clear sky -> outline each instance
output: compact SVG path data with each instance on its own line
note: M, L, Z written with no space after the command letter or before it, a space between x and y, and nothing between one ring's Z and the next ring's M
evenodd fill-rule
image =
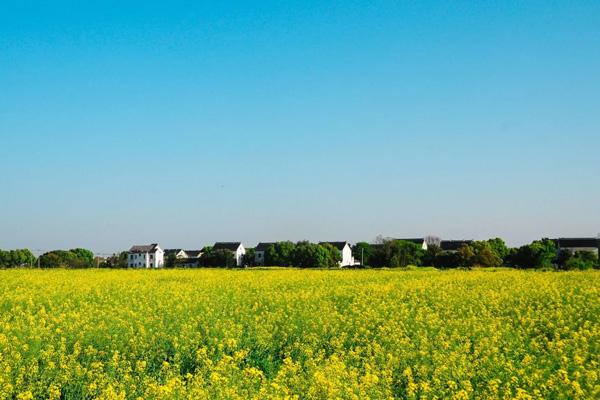
M303 1L122 2L124 1L4 2L0 7L0 248L54 249L82 246L102 253L125 249L134 244L158 242L165 247L199 248L218 240L241 240L250 245L269 240L372 240L377 234L400 237L436 234L444 238L484 238L501 235L514 245L544 236L595 236L600 230L600 1L397 2Z

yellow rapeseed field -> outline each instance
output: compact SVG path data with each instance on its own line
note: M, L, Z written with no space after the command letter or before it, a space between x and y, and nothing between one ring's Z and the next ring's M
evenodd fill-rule
M253 270L70 271L0 270L0 399L64 398L137 399L296 399L390 399L505 399L600 398L600 272L563 273L523 271L375 271Z

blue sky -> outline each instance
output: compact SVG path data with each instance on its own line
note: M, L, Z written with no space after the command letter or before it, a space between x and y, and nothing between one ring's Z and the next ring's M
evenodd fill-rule
M304 1L284 2L59 2L14 2L0 7L0 248L27 247L37 249L87 247L101 253L124 249L135 243L158 242L167 247L197 248L218 240L242 240L247 243L280 239L371 241L378 234L397 237L436 234L445 238L484 238L501 235L514 245L544 236L595 235L600 231L600 5L598 1L408 2Z

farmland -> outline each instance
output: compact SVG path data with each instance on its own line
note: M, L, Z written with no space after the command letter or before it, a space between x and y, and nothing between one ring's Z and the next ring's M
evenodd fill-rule
M308 398L313 399L346 398L463 399L476 398L600 398L600 323L600 273L596 271L562 273L507 270L485 271L432 271L373 270L359 271L293 270L199 270L144 271L66 270L0 270L0 399L64 398L145 399L162 398Z

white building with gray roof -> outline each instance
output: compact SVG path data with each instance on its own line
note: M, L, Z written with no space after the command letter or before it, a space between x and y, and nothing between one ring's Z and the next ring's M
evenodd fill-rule
M155 244L145 245L135 245L129 250L127 259L128 267L133 268L162 268L164 265L164 252L156 242Z

